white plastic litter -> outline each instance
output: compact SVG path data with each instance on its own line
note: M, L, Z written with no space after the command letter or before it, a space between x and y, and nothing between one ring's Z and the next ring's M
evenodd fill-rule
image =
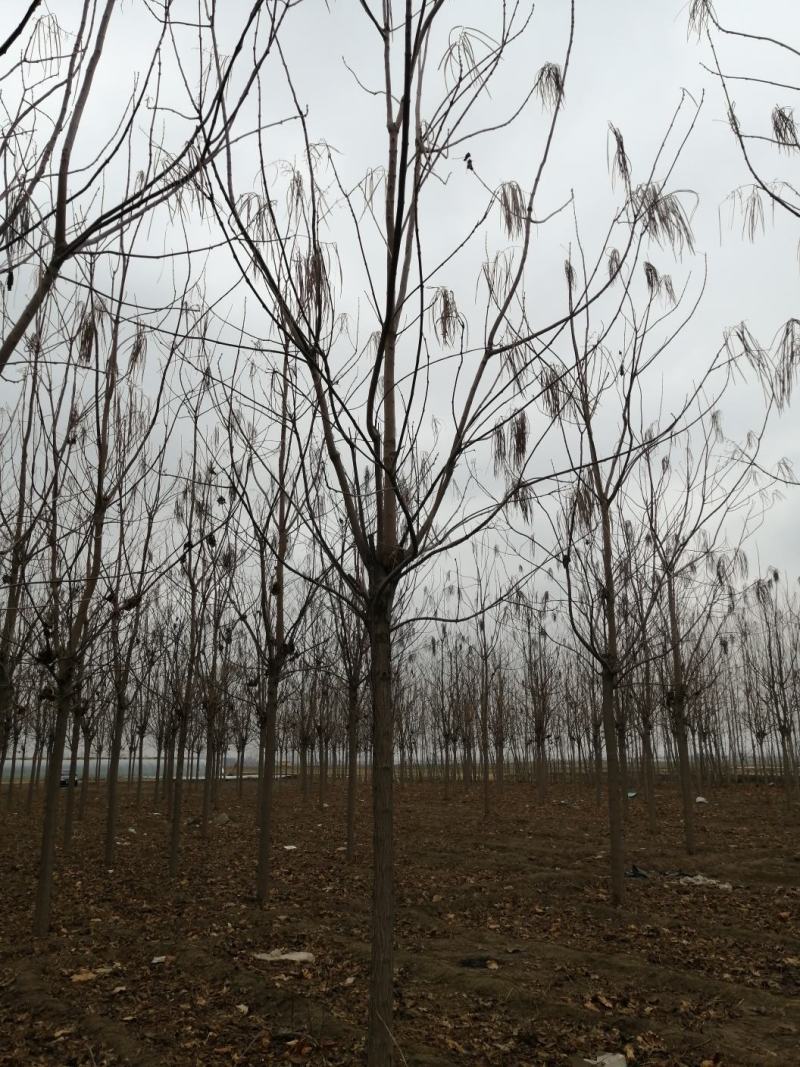
M314 963L315 959L314 955L309 952L282 952L279 950L272 950L269 952L253 952L252 954L255 959L266 962L277 962Z
M702 887L715 888L725 891L732 891L732 887L731 883L721 881L698 874L694 876L685 876L680 878L681 885L689 885Z

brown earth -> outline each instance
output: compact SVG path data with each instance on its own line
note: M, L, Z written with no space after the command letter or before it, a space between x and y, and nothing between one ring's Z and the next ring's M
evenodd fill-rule
M708 792L709 805L697 807L702 851L692 859L682 854L676 793L666 788L659 793L660 832L650 840L640 799L629 805L628 859L650 875L627 880L628 903L621 912L608 906L605 816L588 789L554 786L541 806L528 785L508 785L489 820L483 819L478 789L444 800L440 785L398 786L396 1038L400 1065L575 1065L611 1051L640 1066L800 1066L800 817L788 813L780 789L746 784ZM37 1065L354 1064L363 1063L369 948L369 794L365 786L360 797L358 862L349 867L343 853L343 787L335 784L324 808L302 800L295 780L277 787L274 889L267 910L256 909L253 896L255 784L239 798L232 783L222 787L219 806L231 819L203 841L197 828L186 828L181 878L171 885L165 875L166 819L154 810L149 783L139 812L133 794L123 796L117 859L112 873L101 866L104 792L96 787L68 858L60 853L51 938L38 943L29 936L41 817L4 809L0 821L0 1065ZM314 953L314 964L264 962L253 955L274 949ZM682 884L678 870L730 882L732 889ZM198 788L188 799L187 817L199 809Z

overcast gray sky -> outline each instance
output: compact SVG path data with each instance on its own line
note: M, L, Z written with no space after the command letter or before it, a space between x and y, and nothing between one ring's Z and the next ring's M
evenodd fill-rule
M682 387L721 344L724 329L745 319L761 342L769 343L789 316L800 316L799 229L788 216L767 216L766 231L752 244L743 240L741 219L731 212L727 197L749 178L726 121L723 93L701 63L709 58L705 46L687 35L687 5L679 0L578 0L575 47L566 93L566 106L539 202L540 214L557 207L574 190L581 232L590 245L599 236L620 196L612 187L607 164L609 121L622 130L636 180L642 180L684 89L697 101L706 94L700 116L669 185L685 191L696 237L697 255L678 264L658 248L652 253L656 265L696 288L707 260L708 282L699 312L669 358L665 376ZM341 174L352 184L385 158L381 132L382 101L356 88L354 73L366 87L382 87L381 51L357 0L307 0L290 14L282 41L300 100L307 105L310 137L333 145ZM530 30L506 58L487 106L493 115L513 109L545 60L562 61L567 37L569 9L568 0L538 0ZM124 4L114 20L95 101L95 131L118 114L153 31L138 0ZM512 177L526 189L540 149L544 117L533 102L509 135L498 133L477 143L473 153L476 171L491 188ZM461 154L453 160L427 225L426 240L445 249L471 221L479 192ZM719 0L719 16L732 25L781 37L800 37L796 0L767 0L757 5L741 0ZM796 493L774 508L750 552L797 575L800 568L796 547ZM543 307L564 289L561 268L570 238L567 218L550 230L548 254L536 266L527 299ZM721 51L728 72L767 75L798 84L798 72L776 63L774 53L729 44ZM744 126L766 132L772 105L791 102L772 91L737 83L736 107ZM501 9L500 0L449 0L444 25L464 24L495 34ZM800 470L796 409L773 425L767 452L770 459L786 454ZM474 301L480 259L461 260L442 281L453 288L462 309ZM726 413L726 429L742 433L759 404L740 390L731 396ZM291 130L277 129L268 139L272 160L297 158L299 142ZM218 6L232 33L237 28L250 0L226 0ZM796 162L772 153L764 158L769 177L788 177ZM285 90L272 75L265 85L265 97L277 113L285 104ZM243 192L258 160L239 156L238 180ZM78 0L53 3L49 7L66 24ZM157 291L160 277L151 271L140 296ZM191 63L191 40L187 37L185 57ZM209 277L211 290L226 278ZM12 0L20 12L28 5Z

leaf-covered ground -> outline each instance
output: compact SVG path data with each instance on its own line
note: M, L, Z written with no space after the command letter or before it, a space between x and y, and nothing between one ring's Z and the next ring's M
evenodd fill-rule
M639 798L629 804L628 859L650 877L628 879L628 906L617 912L608 905L605 813L589 790L553 785L543 805L527 785L508 785L489 819L483 819L479 790L457 789L446 802L440 785L416 784L397 788L397 921L396 1032L399 1064L578 1065L606 1053L619 1053L634 1065L800 1066L800 821L776 786L737 785L709 792L698 812L701 852L690 860L681 851L676 793L666 788L659 792L660 830L651 840ZM369 798L366 786L359 799L359 848L355 866L344 860L343 786L333 784L321 809L315 797L303 802L296 781L279 785L276 811L274 886L268 908L259 910L253 899L255 785L249 782L241 799L232 783L222 786L218 807L231 818L203 840L197 827L186 827L181 876L171 884L165 873L166 818L154 807L150 784L137 811L134 792L123 797L117 858L112 872L101 865L104 790L95 787L68 857L60 849L52 937L42 943L29 935L41 816L12 808L0 814L0 1065L34 1065L355 1064L363 1062L369 948ZM313 953L314 962L270 961L255 957L272 951ZM683 883L684 873L730 882L730 888ZM199 809L199 788L187 799L187 819Z

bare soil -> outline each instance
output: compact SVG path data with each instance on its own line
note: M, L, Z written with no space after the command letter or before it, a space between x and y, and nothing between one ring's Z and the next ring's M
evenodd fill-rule
M613 1051L642 1067L798 1067L800 1061L800 821L777 787L742 784L709 792L698 812L701 852L690 859L681 850L677 792L659 791L660 830L650 838L641 799L629 803L628 859L649 877L628 879L628 903L621 912L609 906L605 812L589 789L555 786L541 805L530 786L509 784L486 820L478 791L457 787L447 802L440 784L397 787L397 919L396 1034L399 1064L574 1065ZM60 851L51 938L36 942L29 935L42 812L5 811L0 816L0 1065L83 1065L362 1064L369 954L369 791L365 785L359 799L359 844L356 862L349 866L344 855L344 788L333 784L323 807L302 798L296 780L277 788L274 887L266 910L254 904L255 783L247 783L241 798L232 782L221 787L219 809L231 817L203 840L197 827L186 828L181 876L171 884L165 874L167 820L154 806L149 782L138 811L134 792L123 794L117 861L112 872L101 866L105 790L93 786L85 819L77 827L69 856ZM272 950L313 952L314 963L266 962L254 956ZM684 884L681 876L701 874L732 887ZM199 811L199 787L187 797L187 818Z

